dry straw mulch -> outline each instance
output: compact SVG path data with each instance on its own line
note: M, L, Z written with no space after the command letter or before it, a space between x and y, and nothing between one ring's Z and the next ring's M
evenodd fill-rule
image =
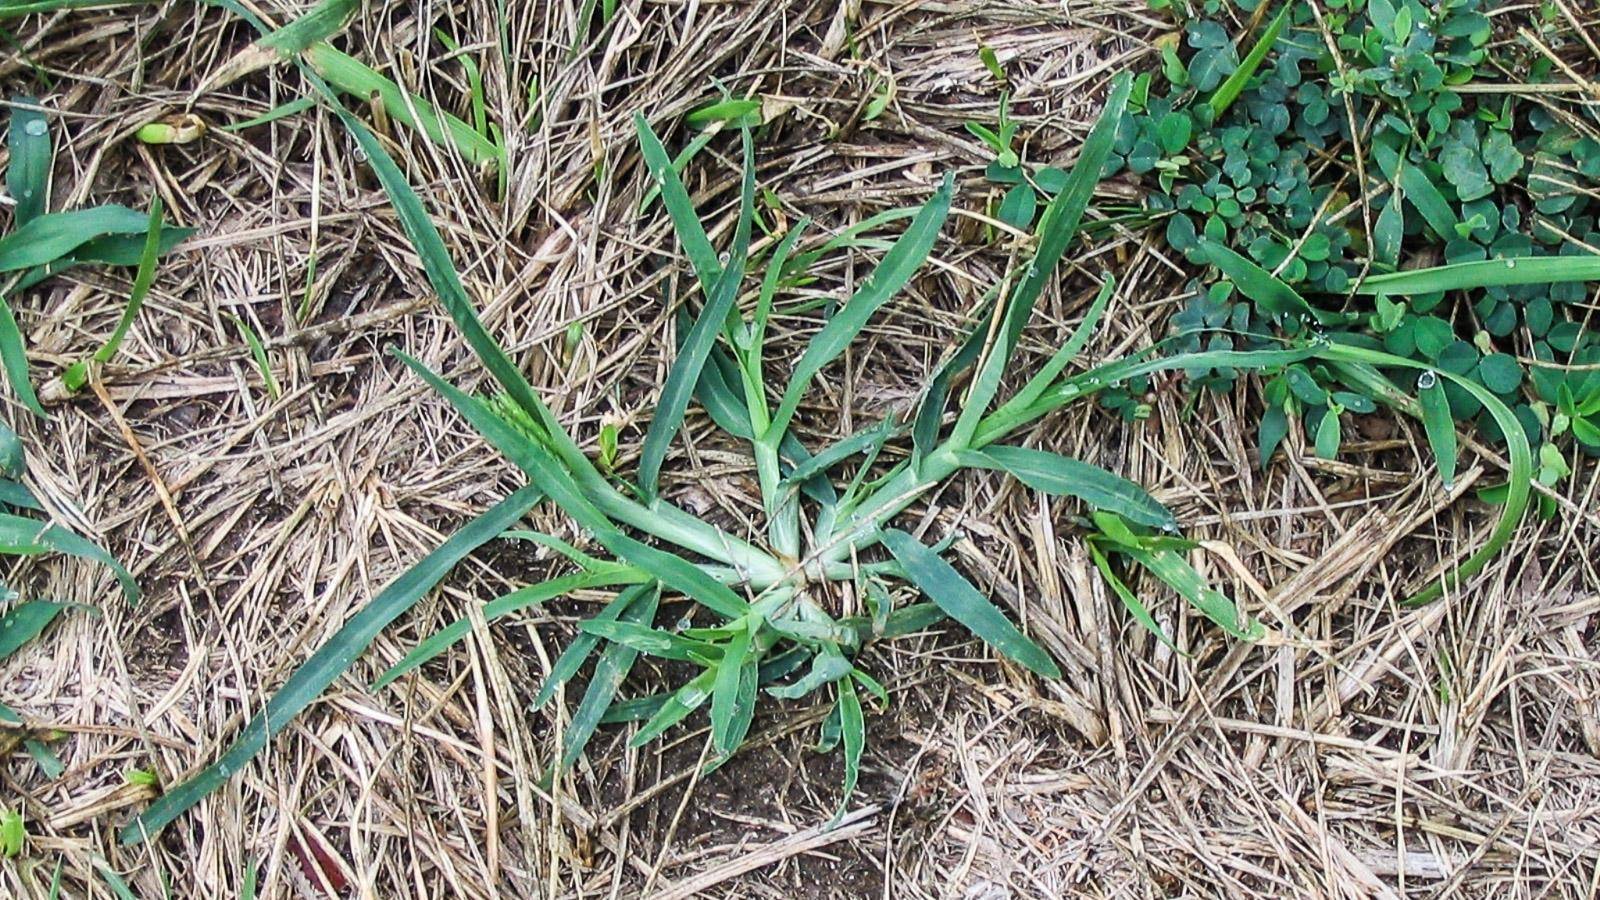
M550 796L535 786L562 728L560 707L528 711L543 674L593 596L480 630L436 665L375 695L364 686L423 634L556 564L511 548L482 553L381 639L346 678L224 789L151 843L120 849L113 834L147 799L123 773L151 766L169 783L207 761L294 666L395 575L516 484L515 474L383 351L397 345L470 387L484 380L425 287L415 256L340 125L322 109L180 147L141 147L129 135L153 116L189 109L215 126L257 115L304 91L292 69L260 71L216 94L193 91L253 35L222 9L166 2L117 10L40 15L15 22L5 88L38 90L55 114L57 204L164 198L172 216L200 233L164 264L145 312L99 388L28 425L35 488L61 517L130 562L149 594L137 610L116 603L103 571L55 560L22 564L13 583L47 596L104 601L102 616L75 615L0 669L0 698L62 735L63 778L47 781L21 753L0 762L0 803L25 809L31 834L26 859L0 868L0 896L40 896L59 860L68 896L109 895L97 866L121 873L140 896L235 896L252 865L267 896L1189 897L1595 897L1600 873L1600 738L1592 619L1600 610L1594 468L1568 481L1555 519L1528 523L1515 546L1467 591L1419 611L1394 606L1410 584L1482 539L1491 511L1441 495L1418 433L1381 418L1332 464L1296 445L1266 473L1253 467L1254 388L1192 401L1177 385L1160 386L1151 420L1132 426L1085 406L1056 415L1027 436L1145 483L1218 552L1202 555L1207 572L1285 637L1261 646L1232 646L1167 602L1160 617L1190 654L1174 655L1131 622L1093 574L1064 505L987 476L956 483L913 513L940 530L961 529L958 560L1064 662L1064 680L1040 684L948 629L876 651L896 706L872 721L866 779L841 827L828 832L841 766L809 749L821 711L791 707L757 718L755 747L709 778L694 776L705 735L690 728L637 752L612 728ZM570 57L577 3L468 2L368 6L339 44L432 100L465 113L463 72L431 34L442 27L484 63L490 117L509 129L509 194L409 130L388 129L393 148L432 210L491 329L520 355L574 432L592 442L604 416L622 420L626 461L670 361L674 305L688 287L660 207L637 213L643 179L629 124L635 110L664 125L727 88L766 99L759 176L789 222L809 213L830 231L926 197L941 172L956 168L964 186L933 265L826 379L804 422L817 442L906 407L982 295L1026 249L1008 238L984 242L982 154L960 123L992 118L998 92L976 49L990 45L1009 70L1030 160L1070 163L1112 72L1145 64L1163 21L1139 3L628 0L603 39ZM1129 233L1069 254L1078 272L1117 271L1124 289L1092 353L1102 359L1158 338L1182 296L1183 273L1149 236ZM82 270L15 300L39 373L78 357L116 322L130 273ZM749 461L697 423L669 463L670 490L682 503L737 524L756 510ZM1078 316L1093 281L1070 273L1044 301L1025 345L1042 354ZM731 219L735 178L724 137L689 172L700 206ZM230 314L264 334L282 397L269 399ZM837 296L863 270L861 256L829 262L809 290ZM1499 476L1500 462L1487 453L1466 459L1458 496ZM1590 78L1600 61L1574 38L1560 52ZM809 316L780 323L790 353L815 325ZM884 83L894 97L874 122L862 115ZM559 514L538 510L536 525L571 536ZM279 22L299 10L262 5Z

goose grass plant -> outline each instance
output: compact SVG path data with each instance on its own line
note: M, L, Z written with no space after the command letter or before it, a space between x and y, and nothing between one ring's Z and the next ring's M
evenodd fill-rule
M542 706L589 665L590 673L551 774L572 765L601 725L635 721L634 746L659 737L701 708L709 709L712 768L731 758L744 743L761 699L830 698L820 746L844 748L844 805L859 778L869 704L888 705L889 693L867 667L866 647L952 619L1016 664L1042 677L1060 677L1056 662L942 556L953 535L931 544L893 524L901 512L966 469L1002 470L1034 490L1081 501L1091 556L1136 621L1160 635L1153 613L1127 581L1128 565L1144 568L1232 638L1253 641L1266 631L1193 569L1174 515L1140 486L1089 463L1005 442L1048 414L1132 379L1163 371L1226 368L1273 373L1310 361L1325 363L1393 407L1431 421L1426 392L1443 379L1480 394L1494 415L1512 415L1494 396L1456 375L1362 346L1301 338L1266 349L1171 353L1167 344L1077 373L1067 372L1094 333L1116 290L1109 273L1079 325L1023 387L999 401L1024 325L1080 227L1128 102L1132 79L1119 75L1075 165L1038 217L1031 263L1007 279L975 327L931 376L915 407L812 453L791 426L810 385L920 269L933 249L955 194L949 175L886 250L874 269L817 331L780 385L764 359L777 296L797 277L807 221L786 232L759 261L750 253L755 187L751 133L742 128L743 163L738 222L724 253L713 246L664 145L642 117L635 120L644 161L699 287L698 314L688 319L631 479L594 464L482 325L424 206L372 132L338 104L332 88L302 69L368 156L447 311L499 388L491 397L467 394L403 352L395 354L528 477L529 483L475 520L383 591L290 677L218 761L162 796L122 833L131 842L166 825L232 775L341 674L385 627L425 594L467 553L496 536L538 542L571 562L570 572L493 599L479 611L490 622L580 590L614 589L614 598L588 620L554 664L535 701ZM747 444L757 473L767 527L760 536L733 534L673 504L661 491L661 472L693 401L723 431ZM1457 567L1446 567L1414 600L1429 600L1481 568L1511 534L1526 504L1532 462L1520 429L1508 429L1512 474L1500 520L1482 548ZM601 558L552 535L512 528L529 509L548 499L608 556ZM669 692L622 699L623 688L641 653L693 670ZM462 618L424 640L374 684L386 686L436 657L471 629ZM1422 401L1390 380L1405 368L1421 370ZM903 452L892 466L877 462L892 440ZM837 597L859 597L858 613L842 616ZM755 283L753 302L740 304L747 280Z

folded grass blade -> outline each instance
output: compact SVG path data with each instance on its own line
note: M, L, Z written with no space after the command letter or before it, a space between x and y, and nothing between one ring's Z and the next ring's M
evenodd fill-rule
M708 608L732 619L744 614L747 605L744 600L696 566L676 556L644 544L622 533L585 495L570 473L525 435L499 417L480 400L465 394L410 357L396 350L396 355L450 402L488 442L524 471L537 486L617 557L659 578L663 583L690 596Z
M992 445L982 450L957 452L957 460L965 465L1009 472L1028 487L1053 495L1074 497L1098 509L1114 513L1134 522L1168 531L1176 531L1178 526L1174 515L1137 484L1098 466L1051 452L1011 446Z
M865 725L862 707L852 679L845 678L838 682L838 700L841 734L844 751L845 774L840 805L836 816L842 815L858 783L861 761L865 744Z
M543 496L535 486L519 489L455 533L446 542L390 584L354 616L331 639L296 670L259 713L250 720L226 752L210 766L162 795L119 835L123 844L131 844L156 833L227 781L267 745L267 741L307 707L361 655L383 628L411 607L471 551L499 535L529 511Z
M1159 625L1143 602L1122 580L1112 568L1108 559L1092 540L1087 546L1091 557L1102 577L1133 617L1135 621L1157 637L1160 641L1179 654L1186 655Z
M1422 605L1438 598L1447 587L1458 587L1485 567L1512 538L1528 505L1533 477L1533 453L1520 423L1510 408L1489 390L1470 379L1445 370L1435 370L1423 363L1377 351L1334 344L1321 348L1319 355L1335 365L1342 377L1348 379L1369 396L1414 415L1420 415L1420 404L1398 388L1374 367L1381 366L1412 369L1451 381L1483 405L1504 437L1510 466L1504 503L1499 519L1483 545L1455 568L1445 571L1439 581L1430 584L1403 602L1409 606ZM1446 463L1440 462L1441 474L1446 470Z
M706 669L674 692L654 713L643 727L628 743L635 748L642 746L680 722L705 702L713 688L716 669Z
M1458 447L1454 421L1444 387L1444 382L1432 370L1424 373L1418 378L1418 400L1424 429L1431 448L1434 453L1439 474L1446 490L1453 486L1457 463Z
M728 644L716 671L711 710L714 750L721 756L730 756L737 747L734 738L738 723L735 717L745 669L754 665L749 656L752 634L758 623L747 619L745 626L736 633Z
M1254 621L1240 611L1230 598L1206 584L1204 580L1179 552L1169 549L1153 549L1120 543L1114 546L1117 552L1127 555L1173 589L1186 601L1208 619L1234 638L1245 641L1259 640L1265 633L1265 627L1258 621Z
M1239 66L1217 89L1208 101L1214 119L1219 119L1244 89L1246 84L1259 68L1281 33L1293 8L1293 3L1289 2L1280 10L1257 40Z
M709 297L722 268L717 255L700 221L685 187L662 143L641 113L636 113L634 122L646 166L668 212L679 241L689 259L704 293Z
M149 215L147 234L143 245L129 299L114 331L92 357L93 363L104 364L112 359L141 308L152 286L163 231L162 224L163 205L160 197L154 197ZM87 380L89 361L80 361L67 368L62 375L62 383L69 392L78 392Z
M896 529L885 529L882 538L884 544L905 569L908 579L946 613L1002 654L1044 677L1060 678L1060 669L1048 654L1013 625L1007 617L952 567L910 534Z
M52 148L45 114L37 108L38 102L35 98L21 95L13 97L7 140L10 156L6 172L7 189L15 203L13 221L18 228L46 213L49 197L49 183L52 160Z
M0 619L0 661L42 633L54 619L72 605L51 601L33 600L14 604Z
M1409 295L1491 287L1574 282L1600 281L1600 253L1578 256L1521 257L1458 263L1423 269L1412 269L1369 277L1356 286L1355 293L1362 295Z

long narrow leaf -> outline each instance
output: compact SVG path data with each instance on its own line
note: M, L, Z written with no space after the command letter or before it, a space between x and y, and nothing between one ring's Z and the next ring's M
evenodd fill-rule
M137 602L140 594L137 584L126 568L101 547L81 536L57 526L34 519L10 514L0 514L0 552L24 555L36 555L51 552L59 552L100 563L110 568L118 581L125 599L131 603Z
M1024 387L1002 405L1001 409L1026 407L1036 401L1057 379L1088 343L1104 314L1115 291L1116 277L1109 274L1083 318L1065 343L1053 354L1051 359L1032 377Z
M0 272L18 271L48 264L68 255L89 241L112 234L143 235L148 231L148 214L119 205L105 205L85 209L43 214L33 219L0 239Z
M329 641L296 670L259 713L253 717L223 756L198 774L165 793L120 833L120 840L127 845L154 834L226 782L267 745L267 741L310 704L353 663L387 625L411 607L468 553L490 540L520 519L543 496L536 487L528 486L518 490L455 533L444 544L398 578L356 614Z
M717 255L698 217L685 187L664 147L642 113L635 113L634 123L644 160L654 183L653 188L658 188L681 245L689 259L705 295L710 296L722 268Z
M953 178L947 175L938 191L921 209L910 225L848 301L811 340L795 366L781 402L763 439L774 445L782 437L812 379L829 362L838 357L862 330L876 311L905 285L931 252L934 242L947 215L954 188Z
M1047 205L1038 224L1038 251L1005 306L999 334L974 382L952 435L959 446L967 446L996 393L1024 328L1044 287L1056 277L1055 269L1080 224L1113 146L1132 88L1132 72L1123 72L1113 79L1107 102L1084 144L1062 190Z
M1090 555L1102 577L1137 622L1175 652L1184 653L1159 625L1143 602L1132 591L1113 570L1105 554L1096 545L1094 541L1087 542Z
M1232 637L1246 641L1259 640L1265 633L1265 627L1258 621L1253 621L1240 611L1230 598L1206 584L1204 580L1179 552L1169 549L1149 549L1135 546L1117 545L1115 549L1131 558L1173 589L1186 601Z
M573 765L612 706L617 692L637 659L637 651L620 644L611 644L601 655L591 679L567 729L559 768L564 771ZM653 583L641 587L637 596L618 620L639 627L647 626L655 617L660 595L659 586Z
M1421 605L1438 598L1447 587L1455 588L1483 569L1513 537L1529 502L1533 477L1533 454L1525 433L1512 410L1492 392L1470 379L1445 370L1436 370L1436 377L1442 376L1470 394L1483 405L1504 437L1510 467L1506 495L1498 521L1483 545L1464 561L1405 601L1406 605ZM1319 355L1338 366L1341 376L1352 379L1371 395L1414 415L1419 414L1418 405L1376 370L1379 365L1425 372L1434 371L1427 364L1377 351L1334 344L1321 348Z
M7 141L10 157L6 174L7 189L15 201L14 222L19 228L47 211L52 151L47 121L35 98L24 95L13 96Z
M1060 678L1060 669L1048 654L1013 625L1008 618L952 567L910 534L896 529L884 529L882 542L905 569L909 580L950 616L1002 654L1044 677Z
M708 294L708 299L683 343L664 385L654 414L642 445L637 482L641 495L647 500L655 496L661 467L669 444L681 425L690 396L698 381L717 336L734 307L744 275L753 217L754 179L755 167L749 130L743 130L743 174L739 217L729 258Z
M1177 522L1172 513L1137 484L1098 466L1051 452L1010 446L991 445L983 450L959 452L957 458L962 464L1008 472L1031 488L1053 495L1074 497L1096 508L1119 515L1133 522L1170 531L1177 531Z
M711 717L713 732L713 745L718 755L729 756L737 746L733 741L737 723L735 717L744 671L747 667L752 634L756 626L755 622L750 622L731 639L717 669L712 700Z
M842 815L858 783L861 761L865 744L865 725L862 707L852 679L846 678L838 683L838 706L840 714L841 735L844 748L845 776L838 814Z
M1208 101L1215 119L1219 118L1237 98L1244 89L1246 84L1258 69L1277 40L1293 8L1293 2L1288 2L1272 20L1236 70L1222 83Z
M1435 457L1440 478L1447 490L1453 487L1457 462L1458 447L1454 421L1444 389L1444 382L1434 372L1425 372L1418 380L1418 398L1424 430Z
M1467 289L1475 290L1489 287L1576 282L1600 281L1600 253L1579 256L1526 257L1465 262L1424 269L1412 269L1369 277L1356 286L1355 293L1362 295L1408 295Z
M568 575L515 590L485 604L480 612L484 621L489 622L579 590L618 585L649 583L648 577L630 567L612 565L605 570ZM378 690L439 655L472 631L471 619L463 617L452 622L420 643L396 664L382 674L372 683L370 690Z
M572 639L568 646L553 665L549 674L532 704L533 709L542 708L554 695L556 690L574 677L602 639L597 635L580 630ZM624 589L592 619L599 621L615 621L647 592L659 592L659 586L652 581Z
M0 661L5 658L36 637L61 613L72 605L50 601L34 600L14 604L0 619Z

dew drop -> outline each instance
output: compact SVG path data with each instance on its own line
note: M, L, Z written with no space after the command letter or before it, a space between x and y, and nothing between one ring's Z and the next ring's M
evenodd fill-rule
M1422 390L1432 389L1437 384L1437 376L1432 370L1422 372L1417 381L1417 387Z
M1506 268L1511 269L1515 268L1516 264L1516 259L1507 259L1506 262Z
M45 134L47 129L47 123L42 119L30 119L23 128L27 134L35 136L41 136Z

